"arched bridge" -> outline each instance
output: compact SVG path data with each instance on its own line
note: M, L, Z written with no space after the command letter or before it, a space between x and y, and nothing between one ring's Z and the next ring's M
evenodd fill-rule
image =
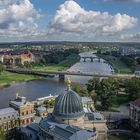
M81 56L80 59L83 59L83 62L86 62L87 59L90 59L91 63L92 61L93 63L94 59L97 59L99 63L101 60L101 58L96 56Z
M62 80L66 79L65 78L65 75L69 75L82 76L87 76L99 78L110 78L108 77L117 78L123 78L128 79L134 77L135 77L135 75L121 74L106 74L96 73L86 72L82 72L78 71L80 72L66 71L61 71L53 70L37 69L32 69L16 68L9 68L11 69L6 69L7 71L16 73L25 74L29 74L42 76L55 75L59 75L59 79Z

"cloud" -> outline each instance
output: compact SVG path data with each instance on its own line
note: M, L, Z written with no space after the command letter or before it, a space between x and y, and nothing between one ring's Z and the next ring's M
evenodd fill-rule
M116 36L116 35L120 35L123 31L130 29L136 26L138 21L138 19L133 17L127 16L129 15L117 13L116 15L112 15L107 12L102 13L98 11L88 11L78 5L75 1L70 0L63 3L65 4L60 5L59 9L56 13L51 23L49 24L47 33L48 37L48 39L65 40L83 40L92 41L100 38L101 39L107 38L109 37L110 39Z
M39 31L37 21L40 17L40 13L36 10L34 6L30 0L0 0L0 41L16 41L21 40L19 41L40 40L54 40L67 41L65 40L74 41L117 41L117 39L125 39L124 33L129 31L130 29L135 28L138 22L137 18L124 14L116 13L118 14L112 15L107 12L93 11L88 11L81 7L79 4L72 0L68 0L59 7L51 21L47 27L47 29L43 31Z
M140 32L136 33L126 33L121 35L120 37L122 40L129 41L139 41L140 39Z
M115 2L136 2L136 3L140 2L140 0L103 0L106 2L112 2L110 1Z
M0 39L2 40L4 36L6 38L14 36L15 38L17 37L31 35L35 33L38 26L37 25L35 22L36 19L40 17L40 13L35 9L32 3L28 0L0 0Z

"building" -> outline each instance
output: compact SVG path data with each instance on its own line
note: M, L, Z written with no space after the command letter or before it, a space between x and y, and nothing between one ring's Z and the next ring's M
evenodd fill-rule
M126 46L126 47L119 48L118 50L118 54L122 56L131 56L129 55L136 56L140 56L140 50L138 49L130 48Z
M82 102L83 106L85 112L90 112L93 111L91 112L95 111L94 104L94 102L91 97L80 97L82 98Z
M17 66L26 65L28 62L29 64L35 62L35 58L33 54L32 53L28 51L29 52L24 53L11 55L12 54L8 55L4 55L3 58L3 63L4 65Z
M23 128L25 129L21 131L25 134L24 135L28 137L28 140L76 140L97 140L98 136L99 140L100 140L99 134L101 134L101 139L105 140L106 133L107 129L106 125L106 121L103 116L99 113L97 112L93 112L85 113L83 107L82 99L77 93L72 90L71 89L70 84L71 86L71 81L69 80L67 81L68 87L67 91L62 94L61 94L56 98L55 103L54 109L52 113L48 114L48 116L42 119L38 125L38 132L36 131L37 129L37 124L34 129L30 129L30 134L28 130L29 128L29 127ZM83 98L83 101L85 101L85 106L88 107L87 104L89 100L92 106L93 105L93 101L92 104L90 98Z
M49 117L41 121L39 126L40 130L40 140L48 140L46 139L51 140L97 140L97 134L96 130L90 129L92 130L88 129L84 129L73 125L69 125L65 123L64 124L58 123L55 122L55 118L53 116L49 116Z
M20 97L17 93L16 98L16 99L12 101L10 101L10 107L14 108L19 113L20 125L24 125L25 126L34 122L35 118L34 104L31 103L27 101L25 97Z
M40 106L36 108L36 115L41 117L44 118L42 117L47 117L48 113L47 109L45 108L47 107L41 106Z
M30 63L35 62L35 58L33 54L32 53L28 51L28 53L23 53L18 56L19 61L20 59L20 64L23 65L25 65L26 62Z
M136 100L135 101L130 103L130 112L129 116L130 116L131 125L132 127L140 132L140 98Z
M84 121L84 127L89 129L96 128L96 129L98 133L98 140L104 140L106 138L106 134L107 130L106 120L102 114L98 112L87 112L86 114L85 112Z
M136 76L140 76L140 66L137 66L134 73Z
M12 129L17 125L19 124L17 124L18 122L18 117L19 119L18 111L17 111L14 109L10 107L8 108L0 109L0 126L2 126L4 131L7 132Z

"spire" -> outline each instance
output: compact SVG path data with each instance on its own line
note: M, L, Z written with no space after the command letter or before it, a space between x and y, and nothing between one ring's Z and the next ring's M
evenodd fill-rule
M69 91L71 88L71 80L69 76L67 79L67 85Z

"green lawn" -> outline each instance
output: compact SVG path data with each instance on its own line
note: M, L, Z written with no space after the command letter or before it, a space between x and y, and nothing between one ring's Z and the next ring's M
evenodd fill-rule
M115 70L117 73L122 73L123 74L127 73L128 74L133 72L132 68L127 66L127 65L118 58L113 56L107 55L99 55L99 56L107 61L108 61L108 63L112 65L112 66Z
M119 108L121 104L122 105L124 103L126 103L130 101L127 94L118 94L116 97L116 101L114 101L114 102L112 106L113 107L111 107L107 110L105 111L112 112L119 112ZM101 107L99 100L97 103L96 109L102 111L104 111L102 109L102 105Z
M24 82L22 81L27 81L35 79L38 79L40 77L31 75L20 74L12 73L4 71L4 73L3 71L1 75L0 76L0 87L5 86L7 86L13 83Z

